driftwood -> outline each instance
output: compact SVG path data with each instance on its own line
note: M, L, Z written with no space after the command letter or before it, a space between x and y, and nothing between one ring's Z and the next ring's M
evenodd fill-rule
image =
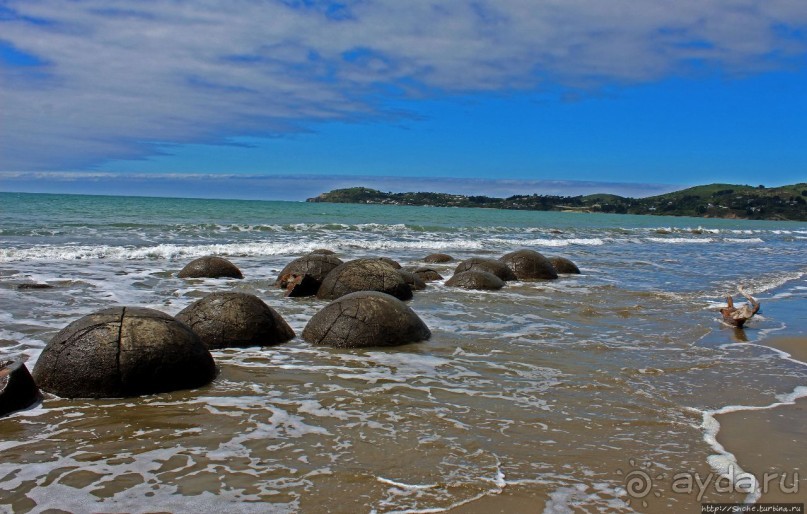
M739 307L735 307L732 296L727 294L726 298L727 302L727 307L719 309L724 322L735 327L742 328L746 321L750 319L759 311L760 307L759 301L744 291L742 287L738 287L739 293L750 302Z

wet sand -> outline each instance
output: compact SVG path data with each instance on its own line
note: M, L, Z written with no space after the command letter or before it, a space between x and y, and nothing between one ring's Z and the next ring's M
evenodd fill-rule
M764 488L760 502L807 502L807 408L807 398L799 398L794 405L784 405L765 410L733 412L716 416L721 427L716 439L729 451L734 454L741 467L755 476L761 482L765 473L777 474L777 478L770 481L766 493ZM807 337L781 338L764 341L766 345L788 353L796 360L807 362ZM788 492L795 489L794 472L799 474L798 491ZM780 482L782 473L787 473L783 488Z

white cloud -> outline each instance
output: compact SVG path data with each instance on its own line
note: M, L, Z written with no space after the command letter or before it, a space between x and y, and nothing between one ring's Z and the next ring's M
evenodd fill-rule
M789 31L806 29L807 13L802 0L406 0L348 0L342 8L327 1L185 0L134 2L119 0L8 0L0 17L0 40L47 63L42 66L2 67L0 89L0 169L82 168L105 158L135 158L152 152L151 142L220 142L229 136L275 134L302 129L314 120L353 120L384 115L384 95L450 94L538 87L545 81L573 88L595 88L603 84L640 82L688 72L693 60L741 74L782 66L805 54L805 38L788 36Z

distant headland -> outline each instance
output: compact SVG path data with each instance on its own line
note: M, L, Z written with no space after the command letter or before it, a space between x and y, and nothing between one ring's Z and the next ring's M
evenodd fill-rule
M717 184L697 186L666 194L638 199L609 194L595 194L583 196L527 195L517 195L504 198L424 192L390 193L362 187L337 189L306 200L310 202L373 204L450 207L474 207L519 210L616 213L625 214L687 216L713 218L768 220L807 221L807 182L771 188L760 186Z

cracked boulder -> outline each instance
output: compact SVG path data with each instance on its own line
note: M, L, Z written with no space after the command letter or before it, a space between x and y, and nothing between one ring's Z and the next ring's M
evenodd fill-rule
M506 254L499 260L512 270L519 280L558 279L557 272L551 262L543 255L533 250L523 249Z
M117 307L99 311L81 318L70 324L53 337L43 350L33 370L34 381L43 390L66 398L111 398L126 397L200 387L210 382L215 377L215 366L212 356L196 334L187 326L168 315L156 310L134 307Z
M581 273L577 265L573 262L567 258L561 257L550 257L549 260L555 269L557 273L562 274L579 274Z
M459 263L454 272L455 275L466 271L482 271L490 273L505 281L516 280L517 276L505 263L492 259L475 257L463 261Z
M328 273L343 263L341 260L331 255L311 253L292 261L283 268L276 279L276 285L280 288L288 290L286 296L298 297L303 296L312 296L316 294L322 282Z
M213 349L233 347L270 346L286 342L296 335L280 315L255 295L237 292L218 292L209 294L189 306L176 315L176 319L190 327L208 348Z
M236 266L226 259L215 256L205 256L192 261L181 270L178 275L179 278L232 278L243 279L243 274Z
M326 276L317 294L318 298L329 300L333 300L350 293L361 291L377 291L389 294L401 300L408 300L412 298L412 290L399 273L388 264L376 259L359 259L344 263L333 270Z
M332 302L312 317L304 329L302 338L311 344L339 348L359 348L403 345L430 339L431 332L414 311L401 301L394 297L384 293L371 291L361 291L345 295Z
M23 361L19 360L7 360L0 358L0 417L12 412L26 408L35 403L39 396L39 392L32 377Z
M486 271L475 270L471 270L454 274L445 284L447 286L478 290L496 290L500 289L506 285L504 281L495 275Z

